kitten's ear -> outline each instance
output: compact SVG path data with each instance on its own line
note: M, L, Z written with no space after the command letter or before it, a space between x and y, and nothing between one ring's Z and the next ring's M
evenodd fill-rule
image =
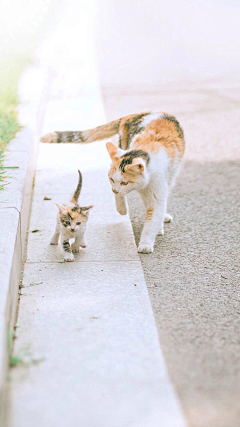
M117 147L117 146L110 142L109 141L106 145L106 147L110 156L112 160L117 157L121 157L125 152L125 151Z
M127 171L135 173L140 174L144 172L145 166L144 161L140 158L134 158L131 164L125 166L125 171Z
M95 205L88 205L90 206L82 207L81 208L81 213L85 215L87 215L89 212L94 206Z
M56 205L59 209L60 213L65 213L66 209L66 206L62 205L58 203L56 203Z

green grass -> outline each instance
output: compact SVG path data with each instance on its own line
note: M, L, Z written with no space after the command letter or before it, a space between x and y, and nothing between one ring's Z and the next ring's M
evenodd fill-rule
M29 58L16 58L13 60L0 61L0 83L1 81L0 90L0 191L5 187L5 171L3 163L4 159L4 150L11 139L13 139L17 131L19 131L21 127L18 122L17 111L17 107L19 103L19 99L17 91L19 78L25 67L29 61Z
M16 108L19 103L19 99L17 91L19 78L25 67L29 61L29 58L16 58L13 60L7 60L0 62L0 83L1 81L0 90L0 149L4 149L10 140L14 137L16 133L20 128L18 121Z
M35 0L32 2L25 0L20 1L16 0L9 0L1 6L0 21L1 34L0 53L0 191L5 186L4 161L4 150L9 142L21 128L18 122L18 118L17 107L19 103L18 90L18 84L20 76L26 66L30 62L37 45L44 35L46 30L50 24L60 4L60 0Z

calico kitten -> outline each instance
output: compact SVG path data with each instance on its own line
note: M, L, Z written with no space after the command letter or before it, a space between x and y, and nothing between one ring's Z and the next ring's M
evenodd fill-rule
M130 115L90 130L71 132L54 132L43 137L41 142L58 143L66 143L71 142L86 143L107 138L119 133L119 148L108 141L107 149L112 160L112 164L108 174L112 189L115 195L117 211L124 216L127 212L125 197L131 190L137 190L140 194L146 209L146 215L138 250L141 254L153 252L154 243L157 233L164 234L163 222L169 222L173 219L167 212L167 199L175 178L180 168L185 148L184 135L182 128L176 118L165 113L144 113Z
M79 206L78 201L80 193L82 186L82 176L80 171L78 170L79 175L79 179L78 184L71 201L74 205L61 205L57 202L56 204L59 209L57 217L57 222L55 230L50 242L51 245L58 245L59 236L61 235L61 241L64 252L64 261L74 261L74 257L73 252L78 254L80 245L83 249L87 246L85 238L85 234L86 226L88 219L89 212L93 207L93 205L82 207ZM73 243L70 246L69 239L75 239Z

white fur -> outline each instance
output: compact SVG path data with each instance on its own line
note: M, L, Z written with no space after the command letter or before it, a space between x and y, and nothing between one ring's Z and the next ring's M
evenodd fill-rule
M145 127L154 120L155 120L162 117L162 115L158 113L151 113L149 114L145 117L141 123L141 126Z
M176 175L177 175L181 161L176 155L175 163L172 163L164 149L162 149L156 154L150 152L150 161L148 167L145 162L145 161L141 159L144 165L144 170L133 184L123 185L120 184L123 178L121 172L118 168L113 177L115 183L111 182L112 188L116 193L116 203L117 209L120 214L124 214L127 212L125 198L126 194L133 190L137 190L140 194L146 209L152 209L152 215L151 219L145 221L141 236L140 242L137 250L142 253L146 253L153 252L153 247L157 233L164 234L164 222L169 222L173 219L167 212L167 202L169 191L173 184ZM150 122L154 118L149 118Z
M64 261L68 262L70 261L74 261L74 256L72 252L77 253L79 252L79 246L85 248L87 245L85 238L86 223L81 223L80 225L76 225L77 219L72 222L71 226L75 228L74 232L71 231L70 226L64 227L61 222L58 213L57 224L55 230L50 242L51 245L57 245L59 240L59 236L61 236L61 242L64 252ZM68 242L69 246L69 251L64 251L64 242ZM69 240L74 238L74 242L70 245ZM61 209L58 204L59 209Z

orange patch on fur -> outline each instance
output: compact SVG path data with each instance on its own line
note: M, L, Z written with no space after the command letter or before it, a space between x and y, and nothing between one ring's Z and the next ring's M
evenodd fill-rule
M146 212L145 220L147 221L151 221L153 214L154 209L152 208L148 208Z
M181 157L182 157L184 153L185 144L184 139L180 137L178 132L173 122L163 118L158 118L147 125L145 131L136 138L133 145L134 149L149 151L157 153L161 148L164 148L170 158L174 161L176 154L176 149Z
M83 214L76 211L72 211L72 208L75 206L68 206L64 205L65 209L64 213L62 214L63 213L58 214L61 216L59 217L64 216L70 214L72 219L75 220L76 220L78 217L83 224L84 221L85 223L87 219L86 215Z

